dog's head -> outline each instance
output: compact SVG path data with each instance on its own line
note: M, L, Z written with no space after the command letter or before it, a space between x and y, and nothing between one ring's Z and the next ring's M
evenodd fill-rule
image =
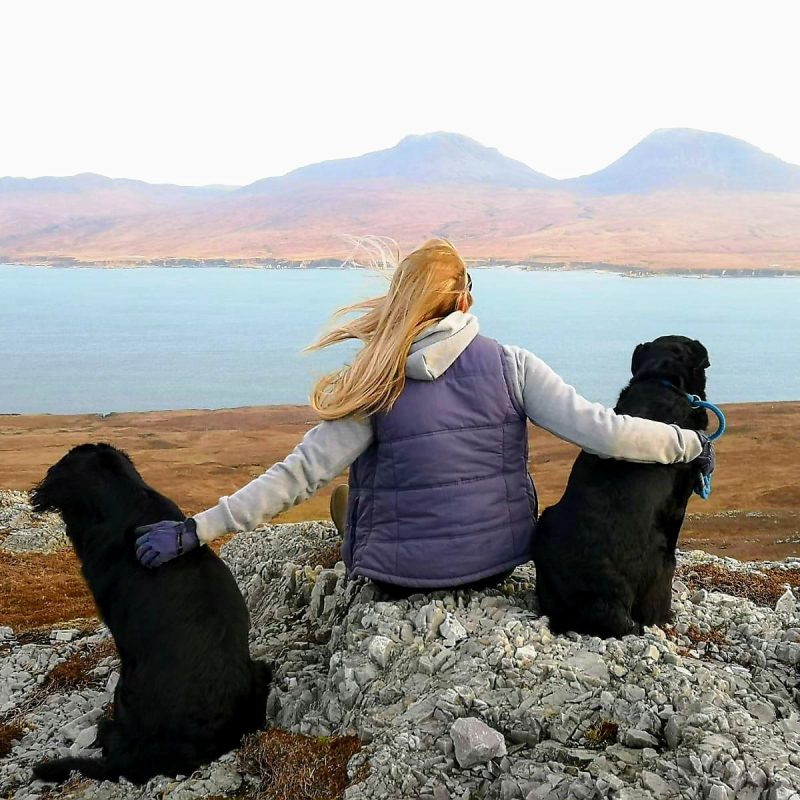
M122 514L126 513L144 497L146 486L127 454L108 444L83 444L73 448L55 464L49 468L44 479L31 490L32 507L36 512L53 511L61 514L67 526L67 531L75 546L79 544L75 538L78 531L93 525L117 518Z
M639 344L635 349L632 357L631 370L633 377L638 380L653 378L667 380L683 391L705 398L706 381L705 370L710 367L710 363L707 350L701 342L679 335L666 335L646 343Z

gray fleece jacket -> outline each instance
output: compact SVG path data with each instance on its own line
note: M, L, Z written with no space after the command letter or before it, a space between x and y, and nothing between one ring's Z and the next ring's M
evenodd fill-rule
M664 463L689 462L700 454L702 447L696 432L642 418L620 415L600 404L586 400L535 355L519 347L503 346L517 399L529 419L539 426L595 455L645 463ZM345 419L322 422L310 430L291 454L230 496L222 496L217 505L194 516L200 541L207 542L227 532L252 530L255 526L311 496L345 470L372 442L373 432L369 420ZM406 364L406 376L411 379L433 381L446 371L478 333L479 328L476 316L457 311L427 328L415 340Z

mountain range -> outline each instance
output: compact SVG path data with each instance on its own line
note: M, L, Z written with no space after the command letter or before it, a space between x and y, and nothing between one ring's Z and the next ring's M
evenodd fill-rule
M467 258L564 265L591 264L627 265L647 269L762 269L800 270L800 169L732 136L687 129L657 129L608 167L592 174L565 180L554 179L467 137L450 132L407 136L394 147L358 157L321 162L241 187L219 185L190 187L111 178L88 173L69 177L0 178L0 261L125 264L179 260L257 261L335 259L348 256L344 235L386 235L408 248L433 235L450 237Z

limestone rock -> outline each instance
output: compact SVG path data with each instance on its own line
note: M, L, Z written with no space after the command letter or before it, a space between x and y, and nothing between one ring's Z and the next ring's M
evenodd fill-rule
M784 593L777 601L775 607L775 611L782 614L794 614L797 609L796 599L789 585L787 585Z
M472 717L465 717L455 721L449 730L454 746L455 757L459 765L463 768L485 763L494 758L506 755L505 739L500 733L490 727L480 720Z
M384 636L377 635L373 637L370 642L368 647L369 657L382 668L386 667L390 659L395 646L392 640Z

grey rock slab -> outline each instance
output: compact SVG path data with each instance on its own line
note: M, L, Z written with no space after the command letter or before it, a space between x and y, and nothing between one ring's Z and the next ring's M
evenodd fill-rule
M585 677L591 678L605 685L610 679L609 670L605 660L599 654L585 650L582 650L567 658L567 665L575 671L578 678Z
M390 660L395 647L394 642L385 636L377 635L370 640L368 647L368 651L370 659L384 669Z
M445 643L451 646L467 637L468 633L463 624L453 615L448 613L446 617L442 622L438 630L439 635L445 639Z
M453 741L455 757L459 765L464 768L486 763L494 758L505 756L507 752L504 736L475 717L465 717L456 720L450 728L450 735Z
M657 738L646 731L632 728L625 731L623 738L623 742L627 747L636 748L644 748L649 747L654 748L658 747L659 742Z
M776 720L776 712L775 708L772 704L755 700L748 703L746 707L750 714L757 719L759 723L768 724Z
M776 645L775 652L776 658L782 662L794 666L800 665L800 644L792 642L782 642Z
M654 797L659 798L668 798L675 795L675 791L664 778L657 774L648 770L644 770L641 775L642 784L644 788L651 792Z
M775 611L780 614L794 614L797 609L797 601L789 585L787 584L786 589L782 596L777 601L775 607Z

